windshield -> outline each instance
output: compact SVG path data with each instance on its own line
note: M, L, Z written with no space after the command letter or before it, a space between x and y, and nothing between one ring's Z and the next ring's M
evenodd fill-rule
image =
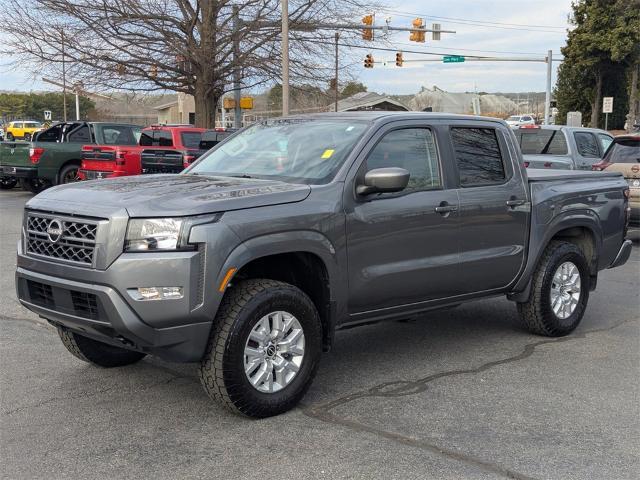
M630 139L624 139L622 140L614 141L605 156L605 161L612 163L640 163L640 140Z
M322 184L331 180L355 144L367 127L367 122L349 120L301 119L276 119L258 123L241 132L208 152L184 173L263 178L271 178L296 183Z
M542 129L521 129L516 132L516 136L520 145L521 150L524 155L530 154L537 155L568 155L568 149L564 133L560 130Z

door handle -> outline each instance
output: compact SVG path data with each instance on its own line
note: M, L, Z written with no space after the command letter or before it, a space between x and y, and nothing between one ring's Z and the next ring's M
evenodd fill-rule
M506 205L512 208L516 207L517 206L524 205L526 202L526 200L522 199L511 199L513 200L508 200L506 201Z
M446 202L442 202L444 203L439 206L435 207L435 212L439 213L444 214L452 212L457 211L458 207L455 205L447 205Z

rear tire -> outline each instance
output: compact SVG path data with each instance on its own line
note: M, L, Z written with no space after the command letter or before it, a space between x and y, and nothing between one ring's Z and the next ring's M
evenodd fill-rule
M103 368L110 368L124 366L135 363L144 358L146 354L125 349L106 344L75 333L62 327L58 327L58 332L63 344L71 354L81 360Z
M59 184L64 184L73 183L77 182L81 180L78 174L79 172L80 166L76 164L68 164L61 169L59 176Z
M24 141L28 141L27 142L31 141L31 134L29 133L25 133L24 137Z
M20 179L20 186L24 189L34 194L40 193L51 185L47 181L40 179L36 178L34 179Z
M263 418L283 413L295 407L307 391L317 371L322 349L322 329L318 313L313 303L306 294L294 286L283 282L265 279L252 279L240 282L227 292L219 309L208 345L200 365L199 374L203 387L210 397L231 411L255 418Z
M9 190L14 188L17 184L18 183L16 178L14 177L0 177L0 189L5 190Z
M536 334L551 337L557 337L569 334L578 326L585 312L589 296L590 276L588 262L582 250L572 243L561 241L553 241L547 246L533 275L532 282L532 290L528 301L517 304L519 314L523 322L529 331Z

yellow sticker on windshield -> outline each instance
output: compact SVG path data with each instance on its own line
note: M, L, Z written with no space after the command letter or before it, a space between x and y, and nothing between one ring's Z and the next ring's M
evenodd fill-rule
M330 158L333 154L335 150L333 149L326 149L321 156L322 159L326 159Z

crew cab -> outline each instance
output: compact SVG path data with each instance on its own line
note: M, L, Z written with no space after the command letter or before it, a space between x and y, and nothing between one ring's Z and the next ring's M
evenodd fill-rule
M613 138L608 132L598 129L550 125L539 126L535 125L524 125L514 131L524 158L524 165L528 168L591 170L592 165L600 161Z
M554 337L570 334L580 323L600 271L626 263L633 247L626 238L629 186L620 173L524 169L514 132L500 119L415 112L355 112L286 117L262 121L246 128L210 150L181 174L123 177L54 187L29 200L25 209L22 239L18 246L16 278L17 295L22 304L54 325L68 351L83 361L109 368L131 364L150 354L175 362L199 362L199 376L208 395L233 411L259 418L293 409L309 388L324 350L330 350L336 330L382 320L413 318L428 310L448 307L501 294L515 302L522 322L532 333Z
M78 171L81 163L82 147L86 144L110 144L114 142L121 145L129 144L133 145L137 144L141 127L135 125L100 122L90 122L76 121L56 124L49 128L38 133L31 144L27 144L29 149L29 156L15 155L11 157L6 156L1 159L0 168L3 172L15 170L16 174L24 188L32 192L37 193L53 185L69 183L79 180Z

